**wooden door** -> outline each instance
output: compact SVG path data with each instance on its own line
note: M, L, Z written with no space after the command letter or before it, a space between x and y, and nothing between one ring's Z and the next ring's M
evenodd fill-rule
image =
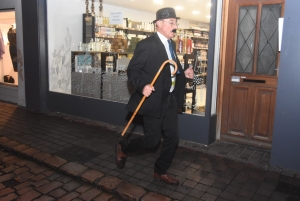
M276 95L279 58L278 45L278 18L283 17L284 0L229 0L228 24L227 29L227 43L225 55L226 59L225 64L224 82L222 111L221 134L221 139L226 139L241 142L252 145L269 147L272 140L273 126Z

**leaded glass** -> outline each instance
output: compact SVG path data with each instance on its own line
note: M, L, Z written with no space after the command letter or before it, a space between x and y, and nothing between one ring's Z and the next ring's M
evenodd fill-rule
M251 73L253 69L253 58L254 48L255 32L256 18L257 10L257 6L241 6L239 10L239 16L238 33L237 40L236 57L235 72Z
M271 5L263 5L262 7L262 11L260 27L259 42L259 48L257 66L257 74L270 75L275 76L276 74L276 70L275 72L276 65L278 46L278 19L281 15L281 4L273 4Z

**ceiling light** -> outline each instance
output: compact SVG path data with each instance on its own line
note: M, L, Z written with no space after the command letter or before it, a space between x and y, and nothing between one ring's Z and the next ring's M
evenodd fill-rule
M178 10L183 10L183 7L181 6L176 6L175 9Z
M211 5L213 4L209 3L208 2L207 7L211 7Z
M201 13L198 11L192 11L192 15L193 13L195 15Z
M209 15L207 15L206 18L211 18L211 16Z
M161 0L154 0L152 1L156 4L162 4L163 1Z

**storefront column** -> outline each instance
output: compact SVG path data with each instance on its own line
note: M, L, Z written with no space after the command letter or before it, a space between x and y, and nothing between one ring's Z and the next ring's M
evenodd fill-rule
M26 108L36 111L45 111L47 108L48 77L47 70L47 56L46 29L47 25L46 14L46 0L29 0L25 1L22 1L23 25L24 49L24 62L26 66L25 70L25 81L26 103Z

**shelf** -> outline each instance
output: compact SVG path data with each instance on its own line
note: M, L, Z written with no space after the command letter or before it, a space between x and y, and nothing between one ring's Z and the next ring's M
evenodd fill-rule
M197 39L203 39L208 40L209 38L208 37L196 36L191 36L192 38Z
M115 37L111 36L113 37L102 36L99 36L95 35L95 38L99 38L108 39L113 39Z
M133 52L125 52L127 51L123 52L117 52L113 51L109 52L93 51L80 51L76 50L78 51L71 51L71 52L79 54L80 53L84 54L86 53L95 54L106 53L111 54L115 54L124 55L133 54Z
M143 32L146 33L144 32L149 33L154 33L154 32L147 30L141 29L127 28L128 31L134 31Z
M206 71L205 73L201 73L199 75L199 73L195 75L200 76L207 76L207 75Z
M208 50L208 48L198 48L194 47L193 49L202 50Z
M153 31L142 29L131 28L119 26L117 25L107 25L97 24L96 26L102 27L113 28L120 30L136 31L138 32L147 33L154 33Z
M116 25L110 25L100 24L96 24L96 26L98 26L110 28L123 28L123 27Z
M183 56L188 53L176 53L178 57L179 56ZM200 59L203 61L207 61L209 59ZM197 54L195 53L190 53L193 54ZM195 48L194 47L194 49L195 49Z

